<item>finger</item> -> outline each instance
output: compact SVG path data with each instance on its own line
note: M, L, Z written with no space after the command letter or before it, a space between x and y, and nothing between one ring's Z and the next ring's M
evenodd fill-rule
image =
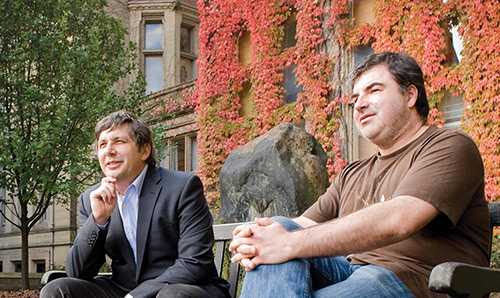
M103 183L114 183L116 182L116 178L108 176L107 176L103 178L101 182L101 183L105 184Z
M266 217L267 218L255 218L255 221L257 225L262 226L268 226L274 223L274 222L276 222L271 219Z
M233 235L234 236L240 233L247 225L240 225L238 226L234 229L232 233Z
M233 239L241 238L250 237L253 233L251 226L247 226L237 234L233 236Z
M248 256L255 256L256 252L256 248L255 247L250 245L243 244L239 246L238 246L235 251L238 253Z
M246 224L238 226L233 230L233 236L236 236L240 234L248 228L256 224Z
M241 241L240 243L241 238L237 239L236 239L230 242L228 249L231 252L235 252L235 251L240 244L241 246Z
M252 260L248 259L242 259L240 262L240 264L244 267L247 272L252 270L255 269L256 266Z
M103 186L100 192L100 195L105 204L109 204L110 198L112 195L112 191L108 188L110 187Z
M236 252L236 250L240 245L245 244L250 245L252 244L252 240L249 238L238 238L231 241L231 242L228 249L232 252Z
M237 263L246 258L245 257L245 256L241 255L243 254L238 254L238 253L234 255L233 255L231 259L232 264L233 263Z
M112 200L116 198L116 191L114 183L105 183L101 185L102 188L103 198L107 204L111 203Z
M247 268L248 267L253 267L252 270L261 264L263 264L264 263L262 257L258 256L255 257L251 259L251 264L249 264L245 267Z
M240 263L241 265L241 261L247 259L247 260L252 258L255 256L247 255L238 253L232 256L231 261L233 263Z

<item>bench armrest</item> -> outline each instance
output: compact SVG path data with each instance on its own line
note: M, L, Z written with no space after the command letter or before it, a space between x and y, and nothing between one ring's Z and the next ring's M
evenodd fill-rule
M46 285L49 282L56 279L64 277L67 277L67 275L65 271L57 270L51 270L46 272L45 272L42 277L40 282L42 286ZM113 273L109 272L100 272L99 271L98 276L106 276L111 277Z
M51 270L46 272L42 275L41 282L40 282L42 286L46 285L49 282L58 278L65 277L67 277L67 275L65 271L57 270Z
M486 267L475 266L467 264L452 262L448 262L440 264L433 268L429 278L429 289L435 292L448 294L452 297L467 294L474 294L479 296L486 293L495 292L500 292L500 269L494 269Z

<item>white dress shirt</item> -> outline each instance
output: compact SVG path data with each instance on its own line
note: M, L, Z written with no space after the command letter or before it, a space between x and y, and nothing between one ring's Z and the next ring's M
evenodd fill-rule
M126 195L122 196L117 192L118 201L117 201L122 221L125 234L130 245L133 251L135 263L137 264L137 249L136 236L139 201L139 196L141 192L144 180L148 167L148 165L146 165L142 172L126 190L125 194Z

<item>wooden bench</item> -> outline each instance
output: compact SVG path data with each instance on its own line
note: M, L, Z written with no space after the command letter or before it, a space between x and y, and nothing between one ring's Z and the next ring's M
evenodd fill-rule
M232 298L236 297L239 282L240 272L241 269L239 264L234 264L230 262L230 253L227 249L228 244L232 238L232 232L235 227L243 223L235 223L233 224L227 224L215 225L213 226L215 239L215 263L219 276L223 276L230 284L230 293ZM65 271L57 270L52 270L44 273L41 280L41 284L42 286L55 279L67 276ZM111 273L99 273L102 275L111 275Z
M500 269L496 269L476 266L461 263L451 262L447 262L434 267L429 278L429 289L435 292L447 294L450 297L482 297L492 292L500 292ZM500 202L490 202L488 205L490 216L491 228L500 226Z
M219 276L223 277L229 282L230 286L229 290L231 297L235 298L236 296L239 283L241 267L238 263L231 263L230 260L231 254L228 250L228 244L232 239L232 233L235 228L244 223L234 223L230 224L213 225L215 240L215 256L214 260ZM226 277L222 270L224 268L228 266L229 264L228 276Z

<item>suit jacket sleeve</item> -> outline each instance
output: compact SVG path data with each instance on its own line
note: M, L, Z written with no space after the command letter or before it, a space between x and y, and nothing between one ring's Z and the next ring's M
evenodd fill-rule
M129 293L135 298L144 297L154 297L165 285L178 283L187 284L198 284L205 281L209 276L210 269L213 264L213 257L212 248L214 239L212 227L212 219L204 197L202 184L198 177L192 176L188 180L182 191L178 206L179 237L178 246L178 257L175 263L154 279L146 280Z
M68 276L89 280L98 274L99 270L105 261L105 254L104 245L107 233L107 230L103 230L99 229L93 219L93 218L90 206L89 194L96 187L93 187L87 191L79 198L79 231L73 245L68 253L65 266Z

